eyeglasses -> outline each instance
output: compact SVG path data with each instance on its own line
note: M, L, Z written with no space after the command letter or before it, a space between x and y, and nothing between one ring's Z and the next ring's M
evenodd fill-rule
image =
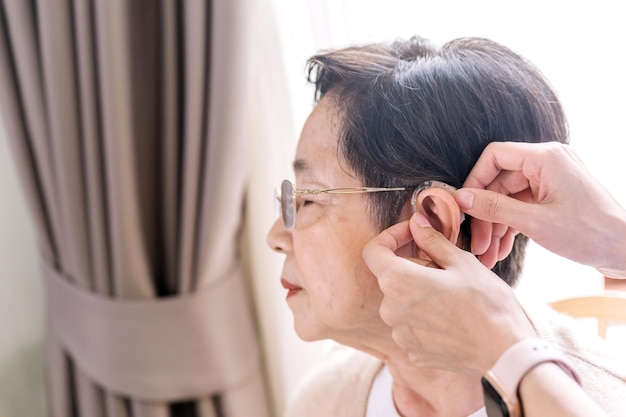
M275 195L277 202L280 206L282 216L284 224L287 229L291 229L295 226L296 212L296 196L303 195L332 194L353 194L383 192L398 191L408 191L414 187L394 187L390 188L376 187L341 187L325 189L301 189L297 188L288 180L284 180L281 185L280 190L277 189ZM434 186L443 188L452 193L457 189L440 181L428 180L416 187L412 197L412 205L415 207L417 196L422 190Z
M283 221L287 229L291 229L295 226L296 210L296 196L303 195L334 194L354 194L379 192L400 191L407 191L405 187L384 188L376 187L341 187L325 189L303 189L295 188L294 184L288 180L284 180L281 185L280 192L276 191L276 197L277 201L280 205Z

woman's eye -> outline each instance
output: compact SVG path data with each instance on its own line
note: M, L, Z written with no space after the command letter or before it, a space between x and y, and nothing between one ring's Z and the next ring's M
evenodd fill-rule
M297 202L297 210L298 210L302 207L304 207L315 203L315 201L313 200L307 200L303 199Z
M307 195L305 196L299 196L296 201L296 205L297 209L301 208L306 206L319 204L324 205L327 200L327 195Z

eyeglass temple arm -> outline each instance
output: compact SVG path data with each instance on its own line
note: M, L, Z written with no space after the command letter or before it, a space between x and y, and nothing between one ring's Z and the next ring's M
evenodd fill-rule
M293 189L293 195L320 194L324 193L331 194L353 194L373 192L398 191L404 191L408 189L404 187L385 188L373 187L338 187L340 188L322 189Z

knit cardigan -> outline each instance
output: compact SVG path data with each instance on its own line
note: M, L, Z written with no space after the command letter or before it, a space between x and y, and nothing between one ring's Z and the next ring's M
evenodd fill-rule
M583 389L612 417L626 417L626 360L611 354L603 340L576 332L577 324L570 318L545 307L536 307L531 308L526 306L525 310L539 337L549 342L563 352L580 376ZM301 383L288 405L285 417L365 417L368 398L373 382L384 363L377 358L362 352L341 346L337 349Z

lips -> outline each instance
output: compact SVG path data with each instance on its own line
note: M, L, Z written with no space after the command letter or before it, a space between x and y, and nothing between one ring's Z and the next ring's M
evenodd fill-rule
M287 296L286 297L287 299L296 294L301 290L302 290L302 287L300 287L291 283L283 278L282 280L281 278L281 283L284 288L288 290Z

